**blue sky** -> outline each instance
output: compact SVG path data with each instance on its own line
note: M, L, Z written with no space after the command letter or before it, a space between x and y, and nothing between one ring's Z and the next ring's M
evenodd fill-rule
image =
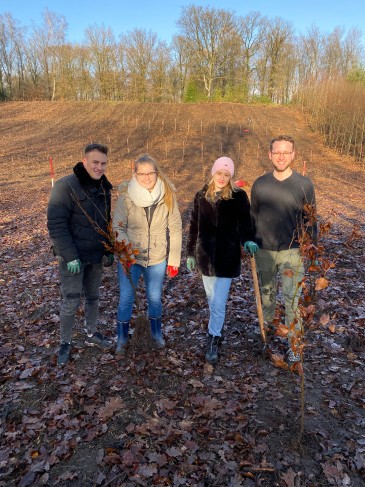
M122 33L126 33L136 28L142 28L156 33L159 39L169 42L177 31L176 22L180 15L182 6L187 6L192 4L232 10L238 15L244 16L251 11L257 11L270 18L279 17L292 23L296 33L306 33L307 29L314 25L318 26L323 33L329 33L337 26L344 27L346 32L352 27L358 27L363 33L363 45L365 45L365 0L309 0L298 2L291 0L245 0L203 0L199 1L191 0L140 0L135 2L131 0L18 0L0 0L0 13L10 12L17 21L24 27L30 27L34 24L40 25L42 21L42 11L46 8L65 17L69 25L68 32L68 39L72 42L84 40L84 29L94 25L111 27L117 38Z

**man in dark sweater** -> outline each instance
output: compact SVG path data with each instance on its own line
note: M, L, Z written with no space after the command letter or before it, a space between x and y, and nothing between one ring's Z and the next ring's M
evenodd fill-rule
M85 297L85 317L87 333L85 344L105 349L111 348L111 344L102 334L96 331L99 305L99 291L102 275L102 266L103 258L106 254L102 236L97 232L98 228L105 231L110 220L111 198L111 190L112 186L104 174L106 169L108 148L100 144L90 144L85 148L82 162L77 163L73 170L73 174L63 177L55 183L49 201L47 217L47 225L55 253L58 257L61 284L62 302L60 317L60 332L61 344L58 356L58 365L65 365L70 358L72 333L76 313L83 292ZM113 261L113 254L108 254L103 265L111 265Z
M291 165L295 156L295 144L291 136L281 135L271 140L269 156L275 170L260 177L254 182L251 193L251 210L255 227L255 242L260 246L255 256L259 274L264 318L268 326L272 325L275 313L278 274L280 275L285 308L285 324L291 331L287 336L291 344L292 330L301 330L301 320L298 308L298 304L301 288L297 286L304 276L304 268L300 252L298 239L301 229L306 225L306 231L310 233L315 243L317 231L316 224L309 226L305 209L305 205L315 205L315 193L313 185L310 179L292 170ZM289 345L288 352L288 358L290 362L300 361L300 354Z

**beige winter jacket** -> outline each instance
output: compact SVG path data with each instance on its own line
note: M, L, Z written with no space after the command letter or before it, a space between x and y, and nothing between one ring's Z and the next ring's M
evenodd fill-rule
M158 264L167 259L167 265L178 267L180 266L182 243L182 226L180 212L176 200L172 212L169 212L167 207L163 201L158 202L149 227L145 209L134 204L129 195L127 190L128 186L128 182L124 182L118 187L119 195L112 221L114 232L118 232L117 241L125 240L126 243L132 243L133 247L139 250L140 254L136 256L137 263L145 267ZM169 254L166 253L169 246Z

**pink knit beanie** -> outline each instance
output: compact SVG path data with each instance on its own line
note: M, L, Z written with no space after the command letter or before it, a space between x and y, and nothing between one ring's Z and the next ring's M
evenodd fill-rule
M234 174L234 164L232 160L228 157L223 156L217 159L214 164L211 171L212 177L218 171L224 169L228 171L230 174L232 178Z

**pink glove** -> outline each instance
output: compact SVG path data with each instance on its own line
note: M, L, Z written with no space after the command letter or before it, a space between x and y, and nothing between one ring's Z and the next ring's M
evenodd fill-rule
M168 265L167 268L166 273L169 278L175 278L178 273L178 267L176 267Z

